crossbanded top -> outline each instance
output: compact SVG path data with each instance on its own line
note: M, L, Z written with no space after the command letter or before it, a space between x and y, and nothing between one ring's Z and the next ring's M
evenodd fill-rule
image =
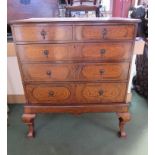
M27 23L45 23L60 22L95 22L110 23L138 23L142 21L139 19L124 18L114 17L85 17L81 18L75 17L66 17L64 18L32 18L20 20L14 20L9 22L9 24Z

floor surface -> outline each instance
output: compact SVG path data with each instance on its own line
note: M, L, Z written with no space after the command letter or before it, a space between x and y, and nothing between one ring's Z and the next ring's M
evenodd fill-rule
M147 147L148 137L148 108L147 102L144 98L140 97L137 93L133 92L133 99L130 107L130 111L132 115L132 119L126 126L126 131L129 137L122 139L117 136L118 128L118 120L115 113L92 113L84 114L77 116L66 114L42 114L38 115L35 121L36 137L33 139L28 139L26 136L27 130L27 126L21 122L21 117L23 110L23 105L9 105L10 111L8 118L8 155L147 155L148 145Z

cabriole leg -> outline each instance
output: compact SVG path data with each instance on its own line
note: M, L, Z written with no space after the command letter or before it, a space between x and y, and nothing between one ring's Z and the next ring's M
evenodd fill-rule
M117 113L119 120L119 126L120 130L119 133L120 137L126 137L127 135L125 131L125 125L129 120L130 122L131 116L129 112L124 112L126 113Z
M28 125L28 132L27 137L32 138L35 136L34 125L34 120L36 115L34 114L23 114L22 117L23 122Z

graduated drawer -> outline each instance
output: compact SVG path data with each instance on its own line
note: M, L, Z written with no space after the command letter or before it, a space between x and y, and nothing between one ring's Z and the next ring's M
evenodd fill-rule
M13 30L14 36L15 41L20 42L20 41L24 42L43 41L68 41L72 40L72 26L66 25L62 25L44 24L26 24L28 25L23 25L13 26Z
M85 41L86 40L117 40L121 39L126 40L124 39L129 39L129 40L134 38L135 28L135 26L133 25L94 25L96 26L90 25L86 25L84 26L76 26L75 29L75 39L79 41L81 40Z
M85 83L81 84L75 83L68 83L66 84L47 84L26 85L25 90L26 88L26 92L28 99L29 103L36 104L47 104L45 103L51 104L55 104L59 105L64 104L71 104L75 103L76 104L94 104L107 103L115 102L117 105L117 102L123 102L125 101L125 97L127 85L126 83Z
M18 45L16 46L20 60L23 61L43 61L41 62L50 61L60 61L71 60L69 61L76 60L88 60L92 61L95 60L108 60L113 61L128 60L130 59L132 43L128 42L126 43L88 43L82 44L84 43L72 44L52 44L54 45L48 44L36 44L22 45Z
M77 81L104 80L127 80L128 76L128 73L129 63L125 62L123 63L86 63L62 64L23 64L22 67L24 78L25 81L49 81L47 82L54 81Z

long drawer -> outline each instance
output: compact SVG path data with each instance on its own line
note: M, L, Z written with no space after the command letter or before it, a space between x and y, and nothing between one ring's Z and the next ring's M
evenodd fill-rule
M123 63L86 63L62 64L23 64L22 67L23 72L25 81L70 81L89 81L96 80L94 81L103 80L127 80L128 76L128 73L129 63L125 62Z
M113 104L117 104L119 102L123 102L125 101L125 97L127 84L125 83L83 83L78 84L74 83L69 83L71 84L50 84L44 85L46 84L32 85L26 85L26 92L29 102L29 103L36 104L47 104L47 103L52 105L77 104L94 104L107 103L111 104L111 102L116 102Z
M81 40L86 41L86 40L90 41L95 40L99 41L100 40L118 40L122 39L125 40L129 39L129 40L134 38L134 35L135 29L134 25L102 25L97 25L93 26L91 25L87 25L85 26L76 26L75 29L75 39L79 41Z
M34 44L22 45L18 45L16 46L20 60L23 62L30 61L30 62L34 61L39 62L39 61L43 62L52 61L66 61L70 60L71 61L78 60L80 61L85 60L89 61L98 60L104 61L106 60L115 61L128 60L130 59L130 55L132 44L131 42L128 42L124 43L88 43L82 44L84 43L70 44Z
M25 42L42 41L71 41L73 37L72 36L72 26L66 25L67 26L63 25L62 27L62 25L38 24L26 24L28 25L13 26L14 37L15 41L20 42L20 41Z

